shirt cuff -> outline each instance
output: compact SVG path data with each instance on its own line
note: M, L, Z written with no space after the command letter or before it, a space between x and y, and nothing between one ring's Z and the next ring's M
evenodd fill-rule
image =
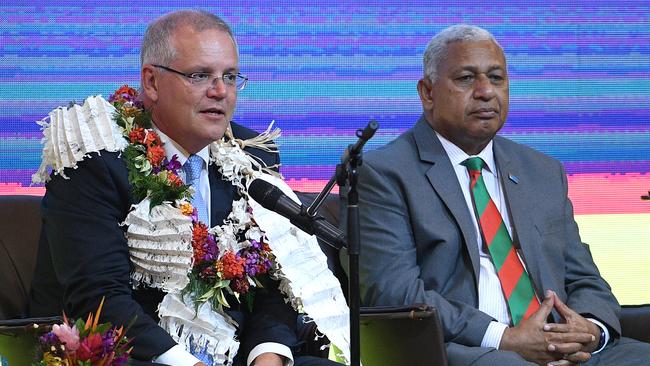
M508 325L494 321L489 323L489 324L487 329L481 342L481 347L490 347L498 349L503 335L505 331L508 327Z
M592 353L592 354L596 354L602 351L606 346L609 343L610 337L608 329L603 323L595 319L591 318L585 318L588 320L592 322L598 326L602 331L600 336L604 335L604 342L602 342L602 346L598 349L593 352Z
M177 366L193 366L197 363L201 361L194 356L188 352L181 346L177 344L162 354L154 358L152 361L158 363Z
M284 357L283 366L293 366L294 363L291 351L288 347L282 344L273 342L265 342L258 345L252 349L248 356L247 361L247 365L250 366L255 358L260 355L264 353L274 353Z

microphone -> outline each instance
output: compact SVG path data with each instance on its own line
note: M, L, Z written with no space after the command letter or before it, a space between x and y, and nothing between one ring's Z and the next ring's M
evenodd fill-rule
M337 228L324 219L322 216L318 215L312 217L307 215L306 207L295 202L286 195L277 187L261 179L256 179L251 182L248 190L248 194L265 208L275 212L289 219L292 224L301 230L311 235L315 235L329 245L337 249L347 246L345 235Z

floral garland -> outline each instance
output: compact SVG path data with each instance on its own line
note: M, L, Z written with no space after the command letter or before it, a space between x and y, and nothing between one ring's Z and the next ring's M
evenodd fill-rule
M52 330L39 338L39 362L32 365L39 366L74 366L87 365L122 366L127 365L130 359L131 342L125 335L126 331L124 327L114 327L109 323L99 324L99 318L104 302L103 298L95 314L89 314L85 322L81 318L73 322L64 315L64 323L53 325Z
M193 261L188 284L182 292L191 296L196 306L204 302L210 302L215 310L222 306L230 307L226 295L231 293L239 302L243 296L247 306L252 308L252 294L249 287L262 287L261 280L277 267L264 233L259 228L252 218L252 211L245 198L233 201L232 212L222 225L211 228L198 220L197 210L190 203L194 189L183 183L177 172L182 167L175 155L168 161L161 139L153 129L150 113L144 109L136 90L125 84L109 97L109 101L115 108L114 120L122 130L122 135L129 142L123 153L129 172L128 178L133 188L134 199L138 202L148 198L151 208L169 201L185 216L190 216L192 220L192 237ZM243 197L248 197L241 183L243 172L224 171L224 167L220 165L224 179L231 181L236 186ZM220 142L226 144L225 138Z

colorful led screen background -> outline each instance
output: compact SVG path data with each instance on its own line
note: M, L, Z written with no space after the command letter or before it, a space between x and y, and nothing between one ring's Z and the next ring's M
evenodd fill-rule
M650 190L650 4L646 1L443 1L327 2L301 1L217 1L150 1L133 2L97 1L61 1L3 1L0 7L0 191L4 194L43 194L43 187L30 187L30 177L40 164L40 129L36 122L57 106L95 94L107 95L124 83L138 86L139 44L147 22L163 13L183 7L202 8L224 17L233 27L239 41L241 69L252 79L240 96L235 120L261 132L273 119L281 129L282 171L294 189L317 192L329 178L345 146L355 140L354 132L373 118L380 122L380 131L367 146L368 150L386 143L416 122L421 110L415 83L421 75L421 55L432 34L458 21L479 25L493 32L507 52L511 82L511 113L502 134L563 160L569 175L570 190L584 242L590 243L596 261L622 304L650 303L650 202L639 199Z

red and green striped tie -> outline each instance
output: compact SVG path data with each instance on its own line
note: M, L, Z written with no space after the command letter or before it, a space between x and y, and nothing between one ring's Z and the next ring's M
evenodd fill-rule
M468 169L470 177L470 190L473 200L483 240L488 249L500 280L505 297L507 301L512 321L515 326L522 320L527 318L539 308L539 302L535 295L531 281L518 256L500 213L488 193L481 172L485 162L480 157L472 157L462 162Z

